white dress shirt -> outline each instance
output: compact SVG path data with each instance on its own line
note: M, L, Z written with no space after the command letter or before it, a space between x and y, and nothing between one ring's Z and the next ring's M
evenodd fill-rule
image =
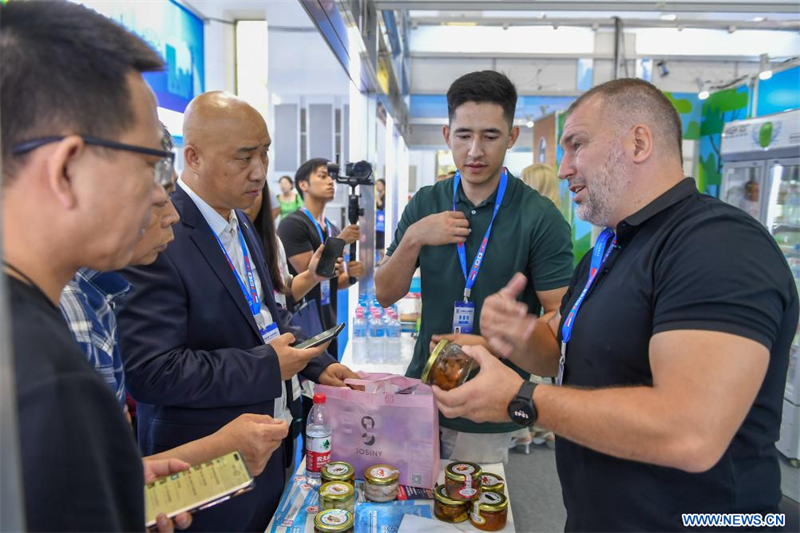
M180 177L177 183L189 196L195 204L212 230L219 239L235 267L242 281L246 283L247 277L241 243L239 237L239 222L235 211L231 210L228 221L223 217L198 195ZM261 307L259 315L255 318L257 325L266 327L274 322L264 298L261 281L254 263L251 259L251 266L257 293ZM273 418L281 419L291 423L292 417L288 408L286 390L285 386L281 384L281 397L275 400ZM248 256L252 258L252 254L248 247Z

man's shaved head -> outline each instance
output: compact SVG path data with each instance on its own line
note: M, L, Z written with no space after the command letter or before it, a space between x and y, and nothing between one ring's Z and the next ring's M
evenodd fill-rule
M268 163L268 151L271 141L266 122L260 113L243 99L226 92L215 91L199 95L187 107L184 115L183 130L186 164L183 180L208 203L226 218L232 208L246 209L254 202L266 179Z

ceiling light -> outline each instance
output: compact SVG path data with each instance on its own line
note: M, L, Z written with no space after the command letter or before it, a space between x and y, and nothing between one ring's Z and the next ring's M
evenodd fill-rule
M768 80L772 78L773 74L772 70L764 70L766 71L762 71L759 75L759 79L764 81Z
M530 120L529 119L526 123L526 126L529 128L533 128L534 126L534 121Z
M708 90L704 90L698 93L698 98L701 100L706 100L710 95L709 91Z
M662 14L660 17L661 20L666 21L673 21L677 19L677 15L675 14Z
M760 16L759 16L752 19L754 22L762 22L766 20L766 17Z

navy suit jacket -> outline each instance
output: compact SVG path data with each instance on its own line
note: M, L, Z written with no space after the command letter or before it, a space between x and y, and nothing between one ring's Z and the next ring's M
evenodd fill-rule
M291 384L281 380L278 358L272 347L264 344L244 295L208 223L187 193L179 186L171 198L182 220L174 227L175 239L152 265L126 268L122 273L132 285L130 292L120 300L116 310L127 389L138 403L138 434L140 447L145 455L155 454L211 434L241 414L250 413L273 415L275 401L285 389L291 402ZM213 531L263 531L277 506L284 483L285 472L283 450L279 449L273 455L263 473L257 477L255 490L196 515L192 529ZM289 326L290 314L275 304L272 285L259 239L245 215L237 210L241 231L260 278L266 303L281 332L292 332L300 341L308 337ZM317 382L320 375L335 360L326 353L312 360L301 374Z

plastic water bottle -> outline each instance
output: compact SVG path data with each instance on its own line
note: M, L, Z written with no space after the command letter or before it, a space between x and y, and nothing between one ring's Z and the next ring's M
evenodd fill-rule
M387 335L385 359L387 363L397 364L401 363L401 324L396 313L390 310L387 314L387 321L386 325L387 329Z
M369 323L369 363L378 364L384 363L385 359L385 328L379 311L374 311L371 316Z
M353 323L353 361L357 364L363 364L367 362L368 348L368 323L365 317L364 310L360 307L356 309L356 314Z
M325 408L326 397L323 393L315 393L313 399L314 404L309 414L306 430L306 473L307 483L317 489L321 483L321 469L330 462L332 447L332 429L330 423L326 418L326 412Z

